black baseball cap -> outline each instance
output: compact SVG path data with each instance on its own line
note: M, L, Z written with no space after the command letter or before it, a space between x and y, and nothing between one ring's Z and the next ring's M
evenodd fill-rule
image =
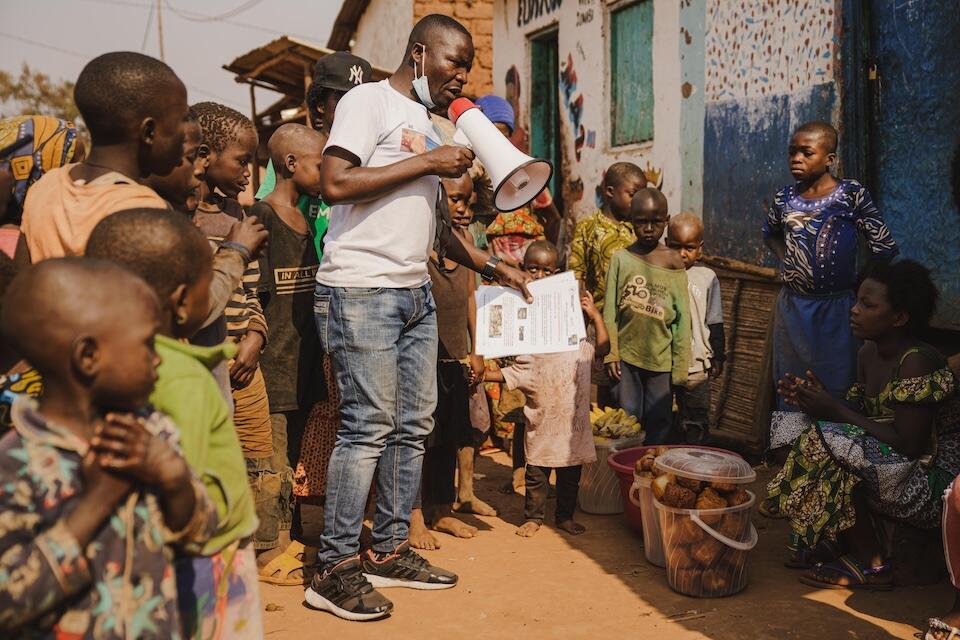
M322 57L316 64L312 81L321 87L345 92L360 84L374 80L371 63L346 51L338 51Z

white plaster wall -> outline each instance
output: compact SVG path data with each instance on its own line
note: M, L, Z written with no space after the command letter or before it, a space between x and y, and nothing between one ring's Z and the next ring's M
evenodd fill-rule
M399 64L406 46L406 42L413 25L413 0L371 0L358 24L352 53L366 59L374 66L390 70L395 69Z
M642 144L616 148L609 147L610 127L608 3L603 0L563 0L560 7L518 26L519 0L494 0L494 89L500 96L505 94L505 74L515 64L521 76L522 122L527 125L532 74L540 72L530 68L529 36L555 25L558 29L559 58L561 75L571 59L577 80L570 99L583 95L581 121L587 136L577 161L574 142L576 137L562 87L560 91L560 112L564 165L561 169L567 210L576 220L596 210L596 191L606 167L617 161L630 161L642 167L662 171L664 192L674 213L679 210L682 191L681 184L680 121L681 81L679 47L679 4L674 0L654 0L653 52L654 112L654 140ZM552 0L524 0L542 7L553 5ZM583 181L582 196L577 198L579 181Z
M706 95L709 102L789 94L832 80L835 49L835 0L707 0L705 48L706 62Z

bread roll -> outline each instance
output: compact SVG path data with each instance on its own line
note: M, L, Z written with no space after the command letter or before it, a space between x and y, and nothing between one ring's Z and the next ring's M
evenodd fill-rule
M679 485L692 491L696 493L700 492L702 488L702 483L701 481L678 476L676 481Z
M695 504L695 508L707 510L724 508L728 506L727 500L722 497L712 488L706 486L699 495ZM719 524L722 514L702 514L701 519L707 524L711 526L715 526Z
M698 544L692 546L690 554L695 561L702 567L708 567L716 562L722 554L725 548L723 544L711 537Z
M667 483L665 487L662 502L667 505L673 507L687 509L693 508L696 502L697 497L695 493L675 483Z

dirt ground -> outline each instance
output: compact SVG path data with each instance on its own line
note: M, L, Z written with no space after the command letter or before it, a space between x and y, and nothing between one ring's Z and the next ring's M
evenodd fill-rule
M440 534L442 549L423 553L433 563L459 573L460 583L455 589L431 592L397 589L383 591L395 604L394 613L387 619L370 623L350 623L306 607L301 588L261 586L262 601L283 607L263 614L267 638L283 638L326 637L346 640L376 636L396 640L468 633L489 639L510 638L578 639L603 637L735 640L750 638L908 639L929 616L947 611L952 600L949 585L901 589L886 593L817 590L799 583L796 572L782 567L787 528L784 520L771 521L754 514L761 540L750 557L750 585L741 594L721 599L694 599L677 594L667 586L663 570L648 564L643 557L642 538L629 530L621 515L595 516L578 513L578 520L587 527L587 533L575 538L545 526L534 538L524 539L513 534L522 519L522 496L504 496L495 490L509 477L509 458L497 452L482 457L477 466L479 495L501 510L499 518L466 518L482 530L475 539L459 540ZM553 500L547 514L552 518Z

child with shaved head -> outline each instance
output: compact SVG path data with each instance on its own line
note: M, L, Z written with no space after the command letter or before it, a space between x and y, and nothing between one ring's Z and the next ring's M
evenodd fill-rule
M178 596L184 637L212 637L214 629L231 638L262 637L255 556L249 539L256 527L256 515L240 444L226 404L209 369L235 354L236 346L230 342L211 347L194 346L185 341L199 329L208 312L210 283L212 276L212 252L204 236L187 217L156 209L136 209L119 212L99 223L91 235L86 255L117 263L145 280L160 301L159 328L155 346L161 358L156 386L150 397L151 404L174 420L180 429L182 450L190 466L201 479L218 513L216 532L195 554L179 557L176 564Z
M851 332L849 317L853 304L860 244L863 240L872 257L888 261L897 254L896 244L865 187L854 179L836 179L831 172L837 160L838 132L827 122L807 122L792 134L788 149L789 168L796 183L784 187L775 195L763 226L764 240L780 262L780 273L784 284L776 304L774 324L773 364L775 381L790 373L802 375L811 369L834 397L841 399L856 378L856 359L860 343ZM779 397L780 409L789 409Z
M0 625L4 636L136 638L172 638L181 634L169 543L194 552L211 539L218 517L205 489L177 450L178 429L165 415L145 409L157 378L158 355L153 342L160 323L157 297L143 281L118 266L84 257L50 260L30 268L16 278L7 291L0 325L4 338L38 369L44 380L44 392L38 400L22 396L13 403L13 430L0 439L0 485L10 489L0 492Z
M681 429L687 442L693 444L705 442L708 433L710 402L710 379L719 376L723 370L725 359L725 346L722 304L719 279L713 270L699 262L703 255L703 224L700 218L687 212L671 217L668 227L666 245L679 253L686 270L692 323L690 362L686 384L675 388Z
M645 444L664 444L670 442L672 423L672 386L684 385L688 374L691 332L687 278L682 260L678 252L661 244L661 238L670 219L667 198L658 189L646 187L636 192L631 201L631 220L636 239L630 246L613 254L608 270L603 315L610 337L610 351L605 360L608 374L614 382L612 392L622 408L640 420L646 433Z
M292 465L297 463L306 422L312 407L324 394L323 356L313 317L313 288L319 260L307 220L297 206L301 196L318 197L321 161L326 135L300 124L286 124L277 129L269 140L268 147L276 175L275 189L251 208L250 213L261 221L269 232L270 242L260 259L260 279L258 293L268 328L268 340L260 361L266 384L274 446L273 456L267 459L270 473L292 481ZM296 544L286 553L282 553L290 544L291 526L295 528L292 482L281 482L279 495L262 492L257 499L260 509L260 526L254 538L263 577L276 584L302 585L302 567L296 557L303 548ZM323 531L320 523L312 535L318 538Z

